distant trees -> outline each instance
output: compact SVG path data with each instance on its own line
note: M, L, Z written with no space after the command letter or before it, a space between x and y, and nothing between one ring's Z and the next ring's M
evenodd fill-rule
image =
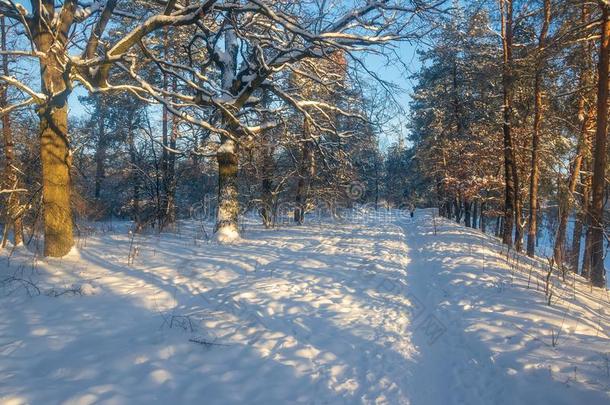
M64 256L74 244L72 210L84 204L91 218L128 212L137 222L172 228L178 214L180 192L187 198L198 198L217 180L215 238L227 242L237 237L241 195L240 165L247 173L246 153L261 163L264 174L258 178L264 222L269 225L280 194L293 189L300 222L313 192L332 201L355 178L373 179L377 202L381 183L381 160L375 147L362 148L362 139L374 139L373 127L366 119L365 96L348 74L362 63L362 53L397 41L417 39L442 10L444 1L359 1L350 3L285 1L254 1L236 2L215 0L153 2L91 1L31 1L28 7L1 0L0 12L16 30L15 43L3 44L3 59L12 58L19 67L35 61L40 67L40 77L32 79L25 70L6 68L0 78L4 86L1 110L5 139L10 130L9 115L34 104L38 116L45 256ZM85 88L92 118L80 122L68 123L69 99L75 85ZM368 150L375 163L366 170L353 164ZM8 207L4 222L7 233L13 223L23 217ZM181 189L179 170L200 184ZM116 186L119 178L129 187L120 187L105 195L104 189ZM11 161L10 142L6 141L5 161ZM30 197L36 199L37 190L29 190ZM10 201L17 201L17 193L12 191ZM152 209L155 221L147 220ZM8 101L7 91L16 95ZM301 83L290 79L301 76Z
M558 266L568 266L590 278L594 285L604 286L603 249L605 239L604 200L607 190L605 175L607 169L606 154L608 93L607 2L539 1L500 0L487 2L485 7L461 7L444 23L444 28L434 35L434 45L422 55L425 67L415 76L418 81L411 106L413 153L425 162L413 176L421 176L428 180L421 187L434 195L443 214L472 225L473 200L479 202L480 226L484 226L484 217L496 219L496 231L507 245L521 250L524 229L528 229L527 253L533 256L540 232L539 214L543 211L547 219L554 217L555 228L543 230L554 235L553 257ZM568 236L569 220L574 220L570 242ZM585 233L584 256L581 242Z
M485 225L478 218L489 205L489 198L499 199L500 184L498 163L501 141L497 128L501 109L500 98L495 95L501 87L500 74L501 61L494 46L495 39L487 27L490 17L481 11L473 14L459 14L434 36L436 44L429 50L421 54L425 65L415 77L418 81L411 106L412 114L411 124L412 128L411 139L416 157L421 161L412 175L425 177L430 187L420 186L436 195L441 212L460 221L467 217L469 225Z

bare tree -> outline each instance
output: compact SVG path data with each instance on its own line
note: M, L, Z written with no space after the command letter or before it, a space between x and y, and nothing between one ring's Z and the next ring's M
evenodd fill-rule
M19 180L17 174L14 149L14 143L12 131L10 114L8 112L2 115L2 129L4 145L5 163L5 177L2 184L6 190L15 190L19 188ZM8 233L12 228L15 246L21 244L23 239L23 233L20 209L20 198L18 192L10 192L8 196L4 234L2 238L2 247L5 247L8 240ZM8 77L9 71L9 56L5 53L7 50L7 27L5 18L3 15L0 20L1 49L3 53L2 58L2 74ZM0 109L8 108L8 86L4 85L0 91Z

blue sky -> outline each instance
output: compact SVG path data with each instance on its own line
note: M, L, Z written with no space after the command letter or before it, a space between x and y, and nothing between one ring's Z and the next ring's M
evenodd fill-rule
M412 91L415 84L410 76L419 70L421 63L417 54L417 50L422 48L424 44L413 44L404 42L397 45L396 52L401 61L388 61L385 57L377 56L367 56L366 61L367 67L378 75L382 79L394 83L400 89L392 94L395 101L400 105L402 112L391 120L390 125L400 126L403 139L406 135L405 123L408 118L409 106ZM380 148L385 149L393 143L398 141L397 134L388 132L380 135Z
M407 117L410 96L414 83L409 76L418 70L421 64L416 54L417 49L423 45L405 43L400 43L396 49L396 54L400 57L401 61L389 61L384 57L373 55L368 55L365 60L367 67L382 79L393 83L401 89L393 93L393 97L403 110L405 114L400 114L392 120L391 124L404 127L404 122ZM83 116L88 113L77 98L86 94L86 90L80 86L75 88L69 100L70 112L71 116ZM379 141L381 149L385 149L390 145L398 140L396 134L381 134Z
M401 62L395 61L389 63L386 58L374 55L366 55L365 62L368 68L384 80L389 81L397 85L401 89L393 93L393 97L401 107L405 114L401 114L393 119L393 124L404 126L404 121L407 116L409 102L413 84L409 76L418 70L421 65L419 60L416 54L416 50L423 45L404 42L397 44L396 52ZM77 98L86 94L86 90L81 87L76 87L71 95L69 100L70 112L71 116L83 116L88 113ZM387 148L390 144L397 141L397 135L382 134L380 138L380 145L383 149ZM30 10L30 3L22 0L21 4ZM403 129L403 137L406 131Z

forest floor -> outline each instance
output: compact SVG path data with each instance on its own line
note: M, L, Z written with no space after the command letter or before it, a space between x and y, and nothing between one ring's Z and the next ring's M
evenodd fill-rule
M545 262L532 261L505 251L495 238L432 216L431 211L419 210L414 220L399 215L390 220L365 220L315 224L271 230L249 225L242 240L229 246L204 241L204 233L197 222L182 222L177 233L129 236L127 223L107 224L81 239L69 257L42 261L23 248L0 253L0 381L0 404L147 404L152 403L261 404L294 403L321 404L349 403L426 404L607 404L610 400L610 299L606 290L593 290L578 277L569 274L565 283L558 274L551 275L547 290Z

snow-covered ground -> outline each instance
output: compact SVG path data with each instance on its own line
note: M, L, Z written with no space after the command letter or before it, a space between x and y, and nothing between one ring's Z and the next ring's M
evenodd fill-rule
M396 215L392 220L337 224L320 224L271 230L249 225L243 240L230 246L201 241L202 233L196 222L183 223L177 234L136 236L132 242L124 224L81 240L78 249L62 260L35 260L32 254L18 249L9 259L5 250L0 259L0 280L15 275L0 291L0 403L5 404L147 404L151 403L198 404L354 403L421 404L605 404L610 402L610 299L606 291L594 290L570 275L564 285L553 274L551 306L546 305L544 263L532 263L505 252L494 238L432 216L430 211L417 211L415 221Z

